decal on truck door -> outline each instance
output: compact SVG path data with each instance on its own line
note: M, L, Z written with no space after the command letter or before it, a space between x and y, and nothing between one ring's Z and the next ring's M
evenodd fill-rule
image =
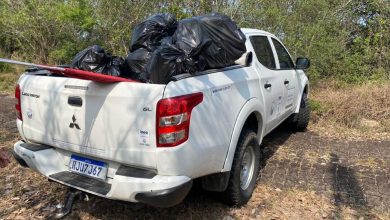
M288 88L286 100L286 107L285 107L286 109L291 107L293 106L295 91L295 87L291 88Z

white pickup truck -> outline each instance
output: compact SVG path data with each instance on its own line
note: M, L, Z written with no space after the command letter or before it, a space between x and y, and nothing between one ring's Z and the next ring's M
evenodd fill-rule
M180 203L190 190L193 180L199 178L204 189L220 192L225 202L232 205L241 205L246 203L250 198L255 186L261 158L260 145L262 138L282 122L289 118L292 129L303 130L308 126L310 110L308 103L308 79L303 70L309 67L309 60L305 58L298 58L295 65L283 44L273 34L253 29L242 29L247 38L246 44L247 52L253 54L253 59L248 58L246 65L235 65L221 69L204 71L196 74L183 74L176 76L167 84L130 83L126 82L106 84L72 78L54 76L43 70L23 74L19 79L15 94L17 101L17 126L23 140L14 144L14 155L20 164L40 173L55 182L92 194L111 199L145 203L153 206L168 207Z

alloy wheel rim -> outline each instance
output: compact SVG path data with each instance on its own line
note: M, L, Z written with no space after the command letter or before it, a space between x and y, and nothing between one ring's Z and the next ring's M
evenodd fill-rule
M254 150L252 146L247 146L244 153L243 158L241 162L240 181L240 186L242 190L246 190L252 181L255 164L255 155Z

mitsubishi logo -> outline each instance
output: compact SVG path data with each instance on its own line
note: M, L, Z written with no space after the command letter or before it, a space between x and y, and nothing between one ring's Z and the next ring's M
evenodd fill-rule
M78 124L76 122L76 118L74 114L72 117L72 121L69 126L70 128L74 128L74 127L79 130L80 130L80 128Z

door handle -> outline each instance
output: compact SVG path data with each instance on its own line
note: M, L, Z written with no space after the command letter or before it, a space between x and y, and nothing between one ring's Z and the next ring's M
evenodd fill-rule
M264 84L264 88L266 89L271 88L272 85L271 84L267 82L267 83Z
M289 81L286 79L284 82L285 85L289 84Z
M68 97L68 104L72 106L81 107L82 105L82 98L77 96L72 96Z

